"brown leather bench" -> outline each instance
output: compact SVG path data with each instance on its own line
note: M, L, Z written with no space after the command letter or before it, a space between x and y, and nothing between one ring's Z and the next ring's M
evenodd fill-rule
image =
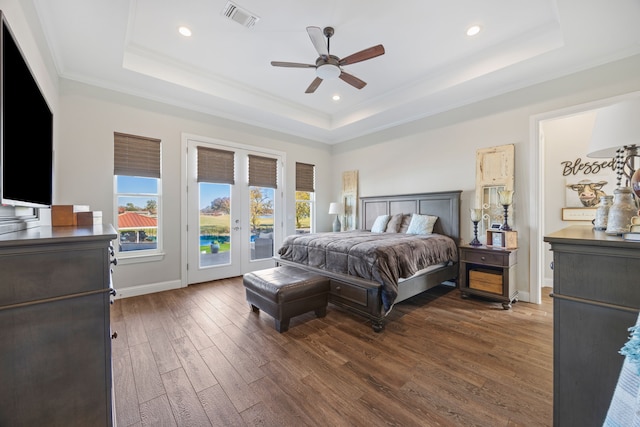
M302 269L291 266L280 266L248 273L243 276L243 283L246 289L246 299L254 312L264 311L275 319L275 327L278 332L284 332L288 330L291 318L313 310L317 317L325 317L328 302L329 279Z

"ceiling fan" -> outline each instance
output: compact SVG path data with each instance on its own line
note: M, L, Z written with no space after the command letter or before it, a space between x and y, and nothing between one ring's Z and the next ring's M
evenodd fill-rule
M316 68L316 77L305 91L305 93L314 93L323 80L339 78L349 84L358 89L362 89L367 83L358 78L342 70L342 66L364 61L381 55L385 53L384 47L380 44L355 53L341 59L339 57L330 54L330 39L334 33L334 27L326 27L323 29L313 26L306 27L306 29L315 48L320 56L315 60L315 65L309 64L288 62L272 61L270 65L278 67L307 68Z

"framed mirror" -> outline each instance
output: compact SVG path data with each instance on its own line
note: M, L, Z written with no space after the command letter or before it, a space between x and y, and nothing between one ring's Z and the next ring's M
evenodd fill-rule
M499 200L499 191L506 190L514 191L514 176L515 148L513 144L478 149L476 156L476 178L475 203L473 207L482 209L482 219L478 225L478 237L482 242L486 237L486 230L499 228L504 221L504 209ZM514 210L512 204L508 211L508 221L511 226L514 222Z

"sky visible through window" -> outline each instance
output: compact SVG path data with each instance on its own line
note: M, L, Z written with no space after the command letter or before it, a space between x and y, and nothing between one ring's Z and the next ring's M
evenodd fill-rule
M158 192L157 185L157 179L153 178L149 178L125 176L117 176L117 192L121 194L141 194L141 196L133 197L119 197L118 200L119 205L126 206L129 202L142 209L146 206L146 201L151 198L155 198ZM230 184L199 183L200 197L199 210L211 206L211 202L218 198L230 196ZM273 190L264 195L273 199Z
M143 196L133 197L118 197L118 204L121 206L125 206L130 203L139 208L144 209L146 205L146 200L157 198L158 188L158 180L154 178L127 176L117 176L117 193L141 194Z

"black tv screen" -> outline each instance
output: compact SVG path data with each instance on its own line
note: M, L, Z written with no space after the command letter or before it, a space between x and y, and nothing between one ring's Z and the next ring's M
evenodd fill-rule
M48 207L52 204L53 172L53 115L6 21L5 15L0 11L1 38L0 47L0 196L2 205L34 207Z

